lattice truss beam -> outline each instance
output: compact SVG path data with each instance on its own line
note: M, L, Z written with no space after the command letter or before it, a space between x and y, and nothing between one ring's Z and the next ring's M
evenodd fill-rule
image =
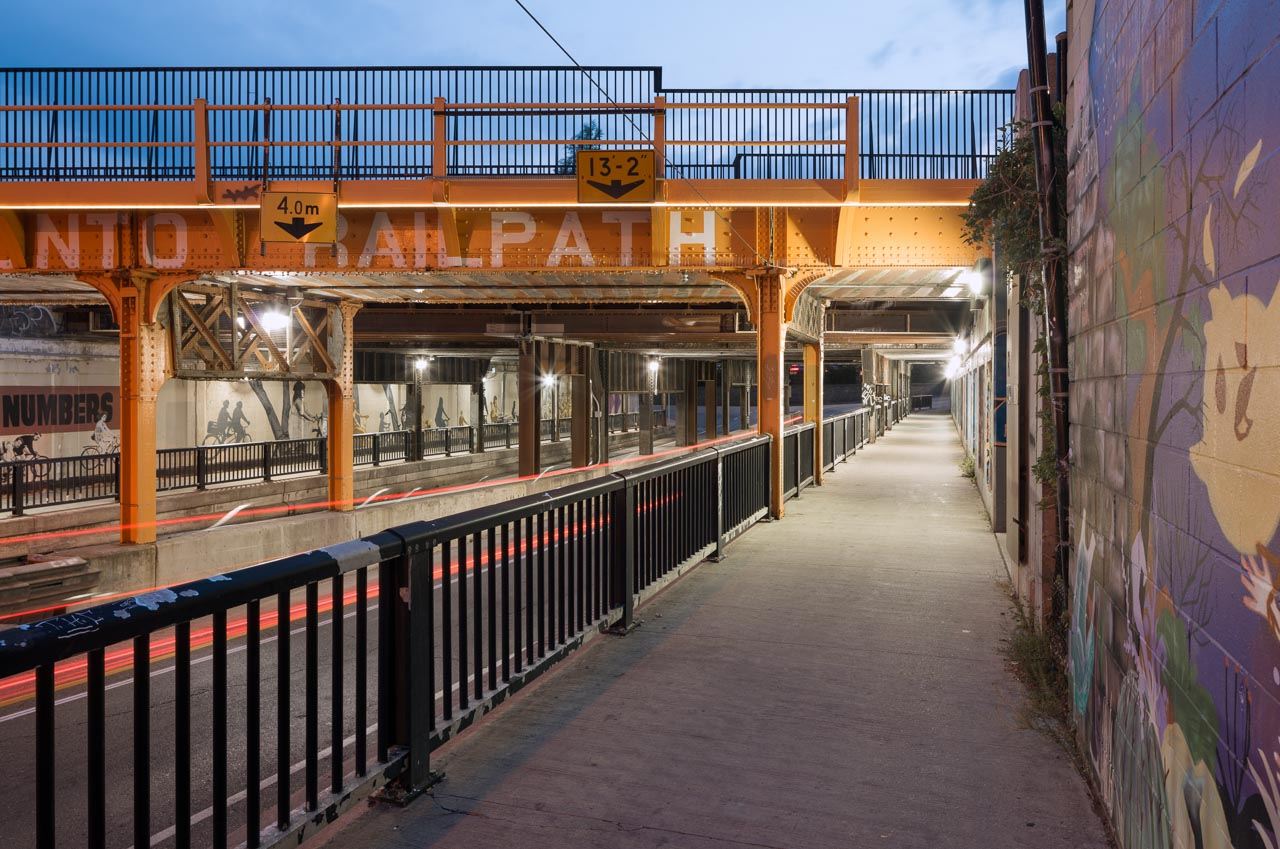
M335 315L338 306L325 301L242 290L238 286L201 283L182 286L170 294L171 328L176 376L201 379L219 379L244 377L325 379L335 377L342 344Z

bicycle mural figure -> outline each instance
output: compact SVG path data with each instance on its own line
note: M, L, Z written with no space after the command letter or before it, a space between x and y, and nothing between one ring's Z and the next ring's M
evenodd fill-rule
M11 441L0 441L0 463L3 463L3 471L0 475L0 485L8 485L12 479L12 471L17 463L34 463L24 471L24 477L33 480L45 480L49 471L46 464L34 462L49 459L35 448L35 444L42 436L38 433L17 435Z
M243 413L243 402L237 402L234 411L229 411L230 400L224 400L221 408L216 419L207 423L206 435L203 441L203 445L220 445L250 442L250 438L246 429L251 423Z
M90 438L93 444L85 447L82 451L81 456L106 455L117 453L120 447L119 436L112 432L107 425L107 414L101 414L95 426L94 432Z

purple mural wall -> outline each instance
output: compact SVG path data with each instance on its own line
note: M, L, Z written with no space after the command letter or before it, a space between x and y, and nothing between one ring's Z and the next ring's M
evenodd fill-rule
M1137 847L1280 847L1280 545L1276 533L1280 514L1280 217L1280 5L1274 2L1078 0L1069 5L1069 182L1071 268L1073 520L1077 556L1071 579L1070 661L1073 705L1081 739L1125 849Z

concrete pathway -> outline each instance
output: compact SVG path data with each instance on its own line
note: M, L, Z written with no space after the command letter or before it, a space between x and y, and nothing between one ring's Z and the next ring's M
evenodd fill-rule
M373 807L329 836L329 847L608 847L975 847L1104 847L1106 843L1081 781L1060 749L1016 720L1021 691L1000 655L1000 641L1009 624L1008 601L996 584L1004 569L975 488L958 473L959 445L947 416L916 414L827 477L827 485L788 503L784 521L757 526L732 545L723 563L705 563L642 610L643 627L626 637L599 640L435 758L448 777L433 793L404 810Z

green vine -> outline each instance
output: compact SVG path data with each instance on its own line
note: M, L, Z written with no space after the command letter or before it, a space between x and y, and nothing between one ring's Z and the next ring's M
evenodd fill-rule
M1042 319L1046 315L1045 272L1066 259L1066 243L1060 239L1048 242L1042 239L1039 223L1039 200L1034 138L1028 121L1015 121L1001 128L996 155L989 168L987 176L971 196L968 210L963 215L963 237L971 245L994 246L996 280L1006 279L1011 275L1018 275L1022 281L1020 305ZM1032 467L1036 479L1047 485L1058 476L1047 340L1043 331L1038 337L1033 349L1037 357L1038 395L1040 402L1037 412L1041 435L1041 450ZM1066 174L1066 136L1061 107L1055 107L1053 138L1055 168L1059 174ZM1059 192L1059 219L1067 220L1063 193Z

